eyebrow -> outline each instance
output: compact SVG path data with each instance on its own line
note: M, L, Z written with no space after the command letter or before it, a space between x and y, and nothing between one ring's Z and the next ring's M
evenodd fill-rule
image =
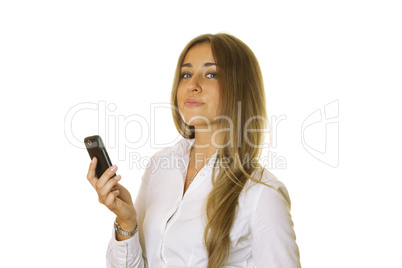
M204 62L204 67L215 66L217 66L217 64L213 62L206 62L205 64ZM184 65L183 63L181 67L192 67L192 64L190 63L185 63Z

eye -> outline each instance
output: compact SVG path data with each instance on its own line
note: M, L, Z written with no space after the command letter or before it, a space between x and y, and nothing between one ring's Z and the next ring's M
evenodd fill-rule
M217 78L218 76L218 74L214 72L212 73L208 73L207 76L209 78Z
M192 74L188 72L184 72L181 74L181 78L191 78Z

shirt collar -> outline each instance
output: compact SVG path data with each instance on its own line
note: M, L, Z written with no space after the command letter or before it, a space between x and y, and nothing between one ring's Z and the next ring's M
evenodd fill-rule
M183 138L183 139L179 141L176 145L174 150L176 158L183 160L186 164L186 168L187 167L189 158L189 156L191 149L195 142L195 139L189 139ZM212 168L217 158L218 149L217 149L214 155L212 155L207 165L211 167Z
M193 145L195 141L194 139L189 139L183 138L183 139L179 141L176 145L175 151L176 157L184 157L189 155L191 148Z

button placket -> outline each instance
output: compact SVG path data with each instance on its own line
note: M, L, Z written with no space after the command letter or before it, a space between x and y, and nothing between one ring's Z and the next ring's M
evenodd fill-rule
M182 200L180 198L175 204L176 206L173 212L168 219L166 219L163 231L160 236L160 253L161 265L163 265L162 267L164 266L165 262L165 259L163 254L164 244L164 238L168 230L170 225L169 225L177 212L178 212L180 205L182 202Z

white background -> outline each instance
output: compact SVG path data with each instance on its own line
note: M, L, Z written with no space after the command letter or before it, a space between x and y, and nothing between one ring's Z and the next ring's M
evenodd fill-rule
M292 214L303 267L402 267L401 250L401 148L401 79L402 69L401 10L396 1L234 1L82 1L1 1L0 8L1 168L1 224L0 229L1 267L105 267L106 247L112 232L113 214L98 202L96 193L86 179L89 157L81 142L85 136L97 134L106 135L109 154L122 176L122 184L129 188L135 198L144 168L128 156L138 156L145 160L162 148L174 143L179 138L168 109L155 110L151 121L151 104L169 102L174 70L180 52L191 39L200 34L224 32L235 35L249 45L259 60L264 77L269 117L282 117L275 130L275 146L271 149L286 166L269 168L288 188L292 202ZM330 108L340 113L327 125L324 121L311 127L302 141L302 123L314 112L333 102L339 104ZM335 165L325 163L309 153L306 144L325 153ZM144 143L137 148L123 148L140 140ZM94 106L99 110L76 109ZM102 134L102 127L108 128L108 133Z

